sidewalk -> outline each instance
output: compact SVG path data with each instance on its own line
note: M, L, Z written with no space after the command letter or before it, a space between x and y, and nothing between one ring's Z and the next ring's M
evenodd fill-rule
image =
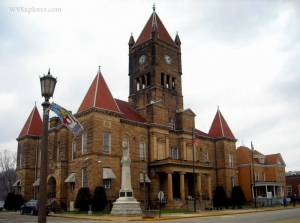
M241 214L258 212L271 211L281 210L288 209L293 209L293 206L285 208L283 207L268 207L260 208L254 209L256 208L242 209L235 209L215 210L211 210L199 211L192 213L185 214L183 213L166 214L162 214L160 218L159 219L158 213L155 218L143 218L142 215L133 216L129 216L103 215L91 215L85 214L87 215L79 214L70 214L66 213L60 214L54 214L50 213L49 215L52 216L81 219L108 221L122 222L127 221L156 221L176 219L187 218L193 218L213 216L231 215L236 214ZM294 208L300 208L298 205Z

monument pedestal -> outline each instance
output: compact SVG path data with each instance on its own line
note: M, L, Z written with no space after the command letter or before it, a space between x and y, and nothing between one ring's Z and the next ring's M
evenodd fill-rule
M136 201L137 200L133 197L133 193L132 189L127 190L123 189L121 189L119 193L119 198L113 203L113 207L111 213L113 215L135 215L142 214L142 209L141 211L140 203Z

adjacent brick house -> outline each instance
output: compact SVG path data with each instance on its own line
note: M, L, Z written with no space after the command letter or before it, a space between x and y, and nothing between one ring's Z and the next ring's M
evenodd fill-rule
M254 191L258 202L266 201L264 202L267 203L267 192L272 192L272 202L281 202L283 197L286 196L285 166L284 160L279 152L278 154L264 155L256 150L253 151L253 160L254 172L252 166L252 150L244 146L239 146L236 151L237 155L237 163L239 179L239 185L244 192L247 201L252 201L254 198Z
M158 191L163 191L166 197L165 202L166 208L176 209L185 204L187 198L197 196L200 200L205 199L211 200L216 186L223 186L229 198L232 188L239 183L237 172L236 140L219 109L218 109L208 134L195 128L195 136L200 144L194 148L192 130L195 126L195 114L191 109L183 107L181 52L181 42L177 33L174 42L154 10L136 42L131 35L129 42L129 95L128 102L113 98L100 69L93 81L75 115L84 127L83 133L75 137L62 125L57 117L50 118L48 154L49 163L47 180L49 196L55 197L58 201L65 204L70 210L80 187L90 187L92 194L96 186L105 185L108 201L113 202L117 199L121 183L121 172L122 140L127 140L130 150L132 187L134 191L134 197L139 201L143 202L143 169L147 168L146 182L147 198L148 206L156 203ZM26 200L38 196L42 123L36 106L17 139L18 145L17 181L15 185ZM195 171L195 186L193 179Z
M286 173L286 178L287 196L290 197L300 197L300 171L290 171Z

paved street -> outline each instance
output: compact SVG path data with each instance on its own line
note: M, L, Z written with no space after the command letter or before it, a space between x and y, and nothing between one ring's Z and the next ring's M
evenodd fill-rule
M203 211L196 214L175 214L163 215L162 218L148 219L142 219L141 216L134 217L105 215L103 216L74 215L65 214L59 215L51 215L47 217L47 223L66 222L78 223L91 222L125 222L132 221L137 222L154 221L158 221L163 220L163 222L185 223L188 221L191 223L201 222L202 223L238 223L242 222L249 223L300 223L300 208L289 208L287 209L280 209L278 210L274 209L256 210L252 209L248 210L213 211ZM19 212L12 212L0 211L0 223L36 223L38 219L38 216L24 215L20 215Z

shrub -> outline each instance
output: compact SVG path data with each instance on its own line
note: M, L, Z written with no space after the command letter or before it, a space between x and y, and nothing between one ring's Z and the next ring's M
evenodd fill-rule
M228 206L227 205L227 201L228 201L224 188L221 186L217 186L215 192L213 200L214 207Z
M93 203L93 210L98 211L104 211L102 210L106 207L107 203L107 198L105 190L106 189L102 186L100 186L95 188Z
M240 186L234 186L232 190L232 205L237 206L242 206L246 201L246 199L244 193L241 188Z
M9 210L13 210L14 208L14 201L15 193L8 193L5 200L4 209Z
M19 210L21 206L22 206L24 202L23 198L21 194L17 194L14 196L13 205L14 203L14 208L12 209L16 210Z
M91 196L90 189L86 187L81 187L83 188L80 188L77 194L77 196L75 202L75 208L76 208L80 211L88 211L89 209L89 205L92 205L92 201Z

